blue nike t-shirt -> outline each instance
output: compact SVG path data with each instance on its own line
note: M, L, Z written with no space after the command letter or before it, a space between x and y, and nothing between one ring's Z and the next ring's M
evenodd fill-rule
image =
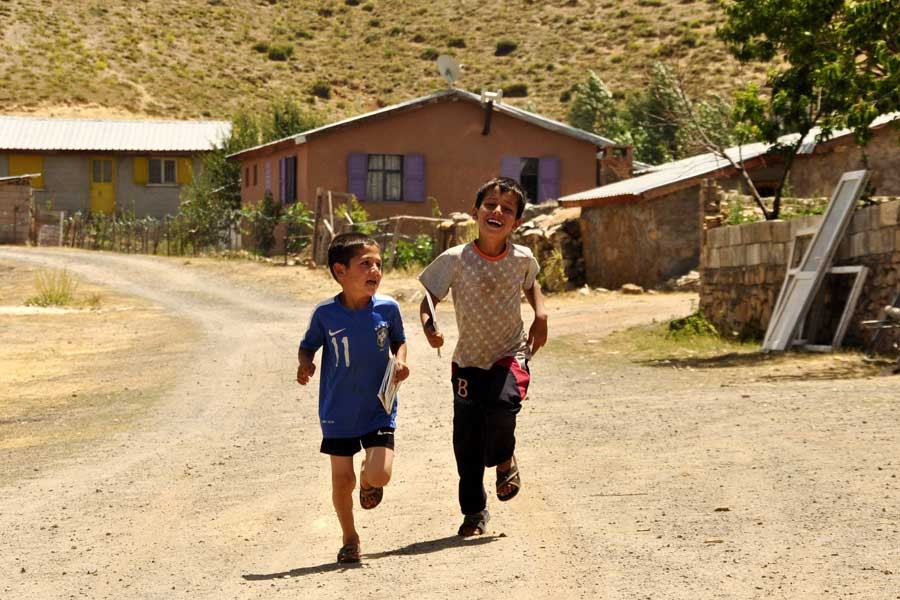
M320 369L319 416L323 436L327 438L358 437L382 427L396 427L397 402L391 414L387 414L377 396L386 367L392 342L405 343L405 336L399 306L390 296L376 294L363 310L350 310L340 303L337 296L317 305L312 315L309 327L300 343L301 348L313 352L322 349Z

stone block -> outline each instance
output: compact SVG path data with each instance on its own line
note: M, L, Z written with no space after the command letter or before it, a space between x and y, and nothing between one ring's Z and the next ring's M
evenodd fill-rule
M795 237L800 232L806 230L817 230L821 224L822 216L816 215L811 215L793 219L789 223L791 227L791 238Z
M748 225L746 230L744 231L743 240L746 243L757 243L768 242L772 240L772 223L768 222L761 222Z
M878 207L879 215L879 226L884 227L897 226L900 219L900 202L894 201L880 204Z
M746 246L737 246L729 248L731 255L730 264L729 266L739 267L747 264L747 259Z
M768 245L768 250L766 260L765 262L769 264L785 265L787 260L788 245L785 243L773 243Z
M763 255L764 257L763 248L764 248L763 244L750 244L746 246L745 254L746 260L748 265L757 265L763 262Z
M708 230L706 233L706 245L711 248L717 248L726 245L727 241L727 227L719 227L717 228Z
M890 253L895 249L894 242L894 231L888 227L868 232L868 252L875 255Z
M725 228L726 234L726 244L729 246L736 246L742 244L742 226L731 226Z
M791 226L790 222L778 220L776 221L771 221L770 224L772 240L776 242L788 242L792 240Z
M872 217L874 213L873 209L877 209L877 207L868 207L855 211L848 228L848 234L860 233L872 229Z
M849 234L849 258L855 258L868 254L868 234L865 232L860 232L856 233Z

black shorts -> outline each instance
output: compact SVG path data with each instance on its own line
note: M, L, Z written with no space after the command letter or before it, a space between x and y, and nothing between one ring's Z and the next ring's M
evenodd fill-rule
M527 360L520 360L513 356L508 356L499 360L487 370L474 367L461 368L456 363L452 363L452 373L451 378L455 402L470 405L479 405L487 409L496 408L517 413L523 400L525 399L530 382L530 373Z
M344 438L323 438L320 448L320 452L326 454L334 456L353 456L362 449L367 449L373 447L383 447L394 450L394 429L389 427L381 427L360 437Z

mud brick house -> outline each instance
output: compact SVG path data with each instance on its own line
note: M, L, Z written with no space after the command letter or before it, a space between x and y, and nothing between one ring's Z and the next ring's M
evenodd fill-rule
M35 201L56 210L106 213L133 211L137 217L149 216L158 217L178 212L181 187L191 181L194 173L201 167L201 156L230 133L230 123L223 121L139 121L71 119L0 116L0 177L39 174L31 180Z
M542 202L596 186L601 182L598 152L613 141L460 89L449 89L348 119L233 154L229 158L240 162L242 177L242 205L251 205L261 201L268 190L279 203L303 202L312 207L318 188L354 194L373 219L398 215L431 216L430 196L437 200L443 213L470 210L477 187L489 178L502 174L520 180L532 202Z
M581 208L581 230L586 276L589 285L613 288L629 283L652 287L697 268L699 262L706 205L702 182L713 180L724 190L742 190L739 174L725 159L711 153L696 156L637 171L637 176L559 198L560 206ZM802 146L789 175L789 195L796 197L828 197L843 172L865 168L872 169L871 190L880 196L900 196L900 115L892 114L880 117L871 124L872 138L865 150L858 147L850 130L837 131L828 141L816 142L817 131L810 132ZM781 157L772 152L769 144L755 143L729 149L728 153L735 161L743 160L753 183L764 196L773 191L783 172Z

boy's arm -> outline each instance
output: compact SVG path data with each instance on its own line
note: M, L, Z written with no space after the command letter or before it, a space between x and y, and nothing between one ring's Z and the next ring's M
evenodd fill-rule
M409 369L406 361L407 359L407 346L405 341L403 342L391 342L391 349L395 356L395 381L402 381L409 377Z
M535 317L529 331L527 342L533 354L546 344L548 333L548 316L544 306L544 300L539 283L535 280L532 287L524 290L526 298L534 311Z
M316 352L300 347L298 351L298 359L297 382L302 385L306 385L314 373L315 373L316 367L313 361L315 353Z
M436 348L440 348L444 342L443 334L435 329L432 315L428 303L428 299L423 297L420 306L420 319L423 331L431 347ZM440 301L426 289L425 293L430 295L435 308Z

